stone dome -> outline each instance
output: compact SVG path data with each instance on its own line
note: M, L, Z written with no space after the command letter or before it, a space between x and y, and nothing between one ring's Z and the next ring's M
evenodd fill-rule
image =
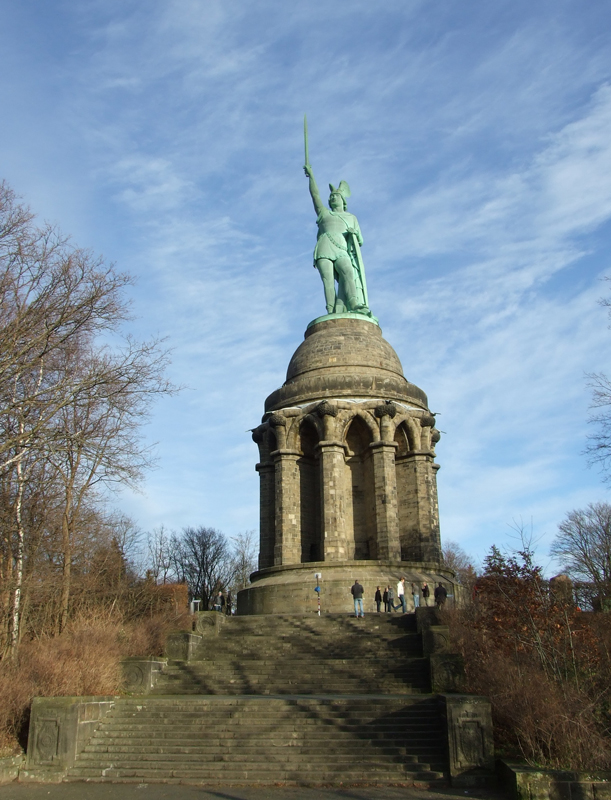
M305 339L295 352L288 366L286 383L268 397L265 404L265 411L269 412L288 406L301 404L329 397L380 398L397 400L414 404L419 407L427 409L427 397L423 391L405 379L400 361L393 348L382 336L382 332L377 324L362 318L337 318L322 320L309 327L305 334Z

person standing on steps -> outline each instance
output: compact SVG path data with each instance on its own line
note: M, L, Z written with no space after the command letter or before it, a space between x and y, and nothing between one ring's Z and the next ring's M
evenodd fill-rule
M389 611L389 607L388 588L390 587L386 586L384 590L383 595L384 611L385 613Z
M444 606L447 598L447 591L441 581L435 589L434 594L435 602L439 610Z
M215 598L214 605L213 609L218 612L222 612L225 605L225 598L222 591L219 591Z
M233 615L232 614L232 597L231 592L229 589L227 593L226 604L226 614L229 616Z
M397 596L404 615L407 611L405 596L405 577L402 577L397 585ZM395 610L400 606L398 604L394 606Z
M351 587L351 591L354 600L355 618L364 618L363 601L363 587L355 578L355 584Z
M382 596L381 589L380 591L380 586L377 586L374 598L375 600L377 613L381 613Z
M394 591L391 585L387 586L388 600L388 607L387 611L390 613L396 609L394 603Z
M411 591L412 593L414 612L417 607L418 608L420 604L419 589L417 584L411 583Z
M425 582L422 587L422 596L424 601L424 605L428 608L430 593L430 588L429 588L427 583Z

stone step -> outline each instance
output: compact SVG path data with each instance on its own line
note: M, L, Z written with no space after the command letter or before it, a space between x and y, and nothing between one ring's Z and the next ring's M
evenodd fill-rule
M214 695L289 695L302 694L317 695L322 688L326 693L343 694L351 694L367 688L367 684L351 681L336 682L326 681L319 683L297 680L274 683L261 679L216 681L212 680L184 679L161 681L151 693L152 697L175 694ZM428 694L428 686L423 680L418 682L381 682L370 687L379 693L398 694Z
M243 663L254 661L288 662L294 660L306 659L331 666L340 665L343 660L347 666L361 662L363 666L384 667L393 664L396 659L423 658L421 644L405 645L400 649L380 646L347 657L346 649L341 648L323 653L313 647L289 646L265 649L261 648L229 648L224 643L218 646L215 644L207 646L199 645L192 653L189 660L202 663L238 660Z
M82 770L76 767L64 781L81 781L105 783L153 783L174 784L191 783L221 787L285 785L319 785L323 784L360 785L403 783L421 783L445 785L447 781L442 771L417 771L401 770L389 771L385 766L373 767L368 764L365 770L350 770L342 769L338 771L318 770L313 772L276 770L263 771L254 769L229 771L225 769L221 771L190 771L172 770L169 774L165 771L108 769L103 777L97 770Z
M112 770L120 770L155 771L168 774L180 769L185 772L205 772L221 776L231 772L247 769L269 772L285 769L299 770L303 772L318 770L342 772L368 769L382 766L388 770L399 770L404 772L425 771L444 772L441 764L424 759L419 762L406 762L398 758L386 757L382 754L375 754L370 757L353 754L345 754L344 758L333 757L325 761L323 757L315 759L308 755L301 757L278 756L262 758L259 754L251 758L202 761L167 758L163 755L149 761L141 755L119 757L116 753L112 759L89 761L79 758L75 769L82 772L96 773L102 777Z
M236 696L245 695L292 695L296 694L313 695L320 693L321 686L312 686L308 688L301 683L293 683L282 686L271 686L266 689L262 687L266 684L253 683L250 687L236 686L229 684L222 684L216 687L210 685L202 686L179 683L174 687L167 685L158 687L151 692L151 696L167 696L173 693L179 695L191 695L196 698L202 694L224 696L233 692ZM397 694L402 693L407 697L427 694L429 687L424 685L416 686L405 684L401 686L377 686L372 688L381 693L386 688L390 694ZM334 692L338 694L345 692L350 694L362 687L342 684L327 684L323 687L326 692Z
M407 735L404 731L390 730L381 735L376 732L355 733L351 735L347 731L333 730L317 735L313 734L299 738L292 737L291 732L276 729L260 731L254 729L236 733L231 731L215 732L215 744L211 743L207 749L215 750L237 746L243 743L247 746L258 746L255 737L259 736L266 742L291 742L291 746L310 745L314 747L324 746L337 750L344 748L348 744L354 744L354 739L380 748L388 745L409 748L409 754L415 753L436 745L438 736L431 734ZM210 730L201 736L187 731L167 731L162 735L152 730L148 738L145 731L136 732L128 730L124 730L106 735L97 736L85 748L98 748L102 751L110 746L119 747L128 747L132 746L156 748L170 746L179 748L202 747L202 741L206 734L210 735ZM331 735L337 737L338 741L328 742ZM343 737L350 736L348 740Z
M137 716L146 725L156 724L163 725L174 724L179 718L181 725L191 726L206 725L218 722L232 721L236 724L254 722L264 724L272 721L277 724L294 721L293 715L285 710L274 711L263 709L254 713L254 709L247 711L240 709L229 711L211 709L200 712L175 711L153 712L144 711ZM385 710L393 725L406 724L411 725L427 725L438 717L434 710L404 714L383 709L362 709L362 713L330 709L326 707L324 717L328 720L340 720L346 725L370 725L375 722L380 724L387 718L376 716ZM127 711L113 714L112 720L125 723L134 720L137 712ZM309 719L302 720L300 724L315 724L317 716ZM319 715L321 711L314 706L309 712ZM108 722L104 721L100 724L102 729Z
M231 749L232 745L228 743L218 746L195 745L191 742L184 744L175 744L151 745L150 742L139 744L131 741L126 744L103 744L87 745L80 755L83 761L90 760L97 754L149 754L151 758L156 754L162 754L166 756L177 755L191 756L199 758L204 755L211 756L218 754L220 758L224 757L227 749ZM407 763L415 763L419 760L414 753L407 753L406 746L396 746L389 737L383 744L377 741L371 743L376 745L380 752L388 756L400 756ZM295 745L291 742L289 746L298 748L301 754L326 755L328 751L327 744L316 746L312 741L298 741ZM269 748L265 745L250 745L240 740L239 745L241 755L251 755L255 754L260 758L261 754L268 754Z
M400 654L400 661L392 660L398 658L398 654L393 654L392 658L366 658L362 657L346 658L344 654L342 658L319 657L311 653L307 653L307 664L315 664L319 669L334 670L339 670L346 667L351 669L360 668L364 670L383 671L403 670L426 661L425 657L418 655ZM266 657L260 655L256 658L242 659L240 654L223 655L216 652L205 658L199 659L194 657L189 660L189 665L197 665L208 668L212 665L239 664L243 665L249 670L258 667L277 668L280 663L283 667L299 666L303 669L303 658L301 654L288 656L278 656L275 652ZM173 661L168 663L168 667L179 667L186 662Z
M142 730L153 729L165 730L177 726L189 730L203 729L213 724L226 724L230 723L238 728L245 727L260 727L272 724L287 728L294 727L299 729L313 727L321 724L321 719L325 719L325 724L340 724L348 730L356 727L379 730L388 728L414 730L429 730L431 722L435 720L435 716L415 716L408 718L392 715L379 719L371 718L365 715L360 719L331 713L319 714L315 717L301 720L297 723L292 715L256 714L252 713L236 716L207 714L191 719L185 719L182 715L178 718L170 714L163 718L146 716L139 716L137 721L127 715L118 715L101 723L98 730L103 731L108 727L117 730L123 727L136 730L139 726Z
M192 762L204 766L219 761L238 762L242 760L257 760L263 764L276 757L275 753L287 753L281 758L289 758L295 761L305 761L319 760L325 763L334 763L344 760L353 763L355 759L355 746L360 751L356 763L369 759L381 758L400 761L402 763L432 763L439 764L443 762L443 754L436 749L435 742L411 748L405 747L393 747L389 744L363 739L346 744L342 747L332 747L322 741L318 746L306 746L283 743L281 739L274 739L257 746L249 746L241 741L235 743L235 747L225 745L216 749L177 747L147 747L145 743L124 746L114 745L107 748L87 749L80 754L78 760L80 764L96 764L123 763L127 760L169 761ZM189 752L195 749L199 752Z
M352 655L347 655L347 648L340 648L323 652L312 646L289 646L270 648L245 647L241 649L228 647L225 643L219 645L215 643L205 646L200 644L190 656L190 661L202 663L236 661L247 664L254 662L276 662L287 663L304 659L331 667L360 664L364 667L387 668L405 659L417 659L423 657L421 643L405 644L398 648L379 645L369 650L364 649Z
M329 644L329 653L340 653L356 643L367 652L372 652L375 648L396 649L415 647L419 645L419 638L417 634L385 635L362 636L346 634L318 633L310 635L290 634L281 637L257 635L249 633L239 635L222 633L214 637L205 637L207 641L215 642L219 647L225 647L229 650L235 650L243 645L249 649L264 649L271 648L272 644L279 650L297 648L318 648L325 644Z

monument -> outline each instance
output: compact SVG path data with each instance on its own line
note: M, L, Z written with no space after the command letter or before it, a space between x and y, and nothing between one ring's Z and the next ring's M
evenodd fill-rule
M358 222L346 209L347 183L331 188L330 208L323 207L306 153L306 167L319 230L314 259L323 281L327 314L312 321L290 362L285 383L267 398L262 423L252 432L259 449L261 529L259 567L249 587L238 594L238 617L204 610L193 615L187 628L168 634L164 657L127 658L123 663L126 693L119 697L35 697L32 707L26 765L20 772L20 781L170 782L212 786L269 785L414 785L493 786L494 754L490 702L464 693L463 657L450 651L449 629L437 609L419 608L414 615L370 614L375 588L405 579L409 611L413 606L411 586L440 583L451 589L454 575L441 566L434 446L440 438L424 392L406 380L398 358L369 309ZM350 587L356 579L365 587L365 618L352 619Z
M370 309L361 249L363 239L357 218L346 208L351 192L345 180L330 188L329 208L323 204L309 159L305 126L306 156L304 169L317 218L318 233L313 259L323 283L326 313L308 324L304 339L290 360L285 383L267 398L261 424L251 434L259 449L260 503L259 570L251 576L251 585L238 594L238 614L298 613L318 610L316 586L320 588L322 613L351 611L350 587L356 578L364 585L366 607L371 608L376 587L394 586L404 576L408 608L413 608L412 587L444 585L453 596L454 574L442 567L436 478L435 447L440 438L424 392L405 378L399 358L383 334Z

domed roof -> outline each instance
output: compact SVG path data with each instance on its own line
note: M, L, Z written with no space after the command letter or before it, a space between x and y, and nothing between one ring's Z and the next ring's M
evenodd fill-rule
M306 332L304 342L298 347L288 366L286 383L268 397L265 406L266 412L289 406L331 397L371 397L406 401L427 408L427 398L423 391L405 379L400 361L393 348L383 337L380 327L366 319L350 318L326 319L313 325Z

